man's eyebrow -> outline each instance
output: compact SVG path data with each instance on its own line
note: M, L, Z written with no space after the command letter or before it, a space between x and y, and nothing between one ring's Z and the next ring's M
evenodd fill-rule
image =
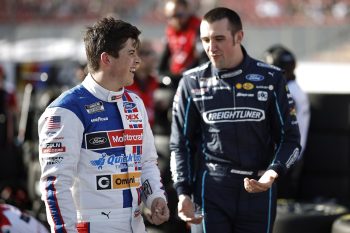
M220 37L227 37L224 35L218 34L220 35L216 35L212 36L215 38Z
M199 38L203 39L210 38L216 38L214 39L219 38L224 38L227 36L223 35L219 34L221 35L206 36L202 36Z

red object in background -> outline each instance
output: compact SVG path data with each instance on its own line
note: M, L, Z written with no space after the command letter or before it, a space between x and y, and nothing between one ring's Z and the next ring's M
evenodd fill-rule
M136 93L143 101L146 108L149 120L151 127L153 126L154 122L154 113L155 115L154 107L155 109L154 92L158 89L159 85L155 77L150 75L145 83L141 83L137 78L135 73L135 79L134 83L130 86L126 87L126 89L130 90Z
M194 63L195 57L195 50L196 42L199 30L200 23L200 19L194 16L189 18L188 24L186 28L179 31L169 25L166 30L166 34L168 39L169 48L171 53L170 69L172 73L177 75L182 73L182 72L190 67Z

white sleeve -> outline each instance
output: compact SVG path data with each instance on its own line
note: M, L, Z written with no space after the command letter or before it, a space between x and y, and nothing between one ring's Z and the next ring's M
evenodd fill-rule
M157 161L158 157L155 145L154 138L148 119L146 111L143 102L140 108L144 122L144 130L142 150L143 152L141 157L142 165L142 174L141 179L143 187L143 198L145 202L147 208L151 208L151 204L155 198L160 197L166 200L165 192L163 184L161 182L161 177Z
M55 107L46 109L42 116L40 117L38 126L39 140L39 157L42 174L40 180L40 187L42 195L42 200L45 202L48 221L52 229L64 229L68 232L77 233L76 226L77 221L76 210L71 190L77 171L77 164L79 160L84 129L82 124L78 117L72 112L63 108Z
M296 111L299 128L300 132L300 136L301 138L300 143L302 147L303 152L306 146L308 133L310 117L310 105L308 97L306 93L302 91L302 90L296 82L295 82L290 85L288 83L288 86L295 102Z

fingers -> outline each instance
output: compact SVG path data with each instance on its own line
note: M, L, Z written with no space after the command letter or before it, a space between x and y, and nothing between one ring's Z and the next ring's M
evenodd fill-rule
M187 215L183 212L179 212L178 215L180 218L182 220L189 223L196 224L200 224L202 222L203 218L203 216L202 215L194 216L196 215L190 216Z
M164 215L157 213L153 213L151 219L152 219L152 223L156 225L159 225L167 221L168 221L169 217L169 213L168 215Z
M166 203L164 199L160 198L157 198L153 201L151 209L151 214L146 217L152 221L149 221L153 224L158 225L163 223L169 219L169 210Z
M156 207L154 212L153 212L151 217L152 221L153 224L158 225L163 223L169 219L169 210L167 206L165 205L166 206Z
M201 214L197 215L195 215L195 211L194 204L188 196L181 196L179 197L178 210L178 216L184 221L189 223L198 224L202 222L203 217Z
M245 178L244 181L244 186L247 192L252 193L262 192L268 190L270 187L270 185L261 183L253 179Z
M188 221L186 222L190 223L195 224L200 224L202 222L203 218L203 217L201 214L200 216L196 216L191 219Z
M169 217L169 212L166 212L162 214L161 212L156 212L154 213L150 216L148 217L152 220L150 221L152 224L159 225L167 221L168 221Z

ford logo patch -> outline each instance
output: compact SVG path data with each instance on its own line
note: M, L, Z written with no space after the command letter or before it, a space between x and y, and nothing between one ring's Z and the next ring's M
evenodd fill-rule
M130 110L136 107L136 104L131 102L126 102L128 103L124 103L124 107L126 110Z
M107 139L103 137L96 137L89 140L89 142L90 144L95 145L100 145L106 143Z
M264 76L257 74L247 74L245 78L250 81L255 82L264 80Z

